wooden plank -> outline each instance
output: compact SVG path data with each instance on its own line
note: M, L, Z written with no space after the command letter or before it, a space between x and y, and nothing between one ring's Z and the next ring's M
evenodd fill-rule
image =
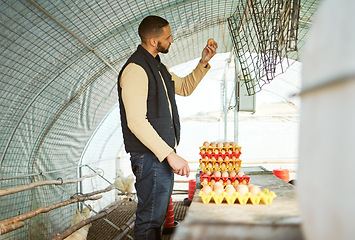
M302 239L302 235L300 227L301 222L299 208L295 194L295 187L273 175L270 171L255 167L241 169L248 175L250 175L250 183L260 186L262 190L266 188L270 191L274 191L277 196L270 205L261 204L257 205L248 204L244 205L237 204L229 205L227 203L215 204L212 199L209 204L203 204L201 199L198 195L200 190L196 190L192 203L183 222L181 223L172 239L175 240L189 239L193 240L202 239L231 239L270 239L275 240L280 239Z

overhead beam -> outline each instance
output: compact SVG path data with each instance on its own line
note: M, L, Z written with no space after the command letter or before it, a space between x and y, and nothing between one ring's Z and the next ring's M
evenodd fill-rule
M129 28L139 23L143 20L145 16L140 17L142 18L138 18L134 21L126 23L121 26L114 32L110 35L99 42L94 46L96 47L107 41L113 37L119 34ZM175 3L165 8L163 7L159 9L158 9L154 12L149 13L149 14L154 15L158 15L168 11L172 9L198 1L200 0L190 0L188 1L183 1L179 3Z
M28 2L35 7L40 11L50 18L52 20L62 28L76 39L86 47L92 52L99 58L110 68L118 75L119 74L117 70L105 59L98 53L97 53L93 47L92 47L77 35L62 23L58 20L52 15L39 5L33 0L27 0L27 2Z

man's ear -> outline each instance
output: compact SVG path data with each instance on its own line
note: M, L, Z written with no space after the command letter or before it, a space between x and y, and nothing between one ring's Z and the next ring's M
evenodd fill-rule
M148 40L150 45L154 47L157 47L158 43L157 39L153 38L151 38Z

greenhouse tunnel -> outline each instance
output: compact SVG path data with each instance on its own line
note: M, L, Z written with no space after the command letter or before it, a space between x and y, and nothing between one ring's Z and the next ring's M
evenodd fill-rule
M112 180L115 175L117 155L124 150L117 104L117 75L127 59L136 49L140 41L137 31L138 26L142 19L149 15L158 15L168 20L170 24L174 41L171 51L166 55L161 55L162 61L170 68L199 58L208 39L212 37L220 44L216 54L233 54L235 50L229 30L227 19L234 14L240 4L244 4L249 0L164 0L123 0L117 1L99 0L95 1L81 0L77 1L39 0L2 0L0 4L1 19L0 32L1 49L0 128L1 135L0 150L0 189L6 189L43 180L59 180L74 179L100 171L105 178L95 177L86 189L80 184L50 185L42 186L0 197L0 221L11 218L38 208L67 200L73 195L82 191L103 189L110 184L104 179ZM71 204L42 214L25 221L24 227L3 235L0 239L48 239L54 236L55 232L62 232L70 226L77 204ZM301 0L300 19L297 43L299 52L289 58L300 62L299 56L318 4L318 0ZM105 119L114 117L112 124L104 125ZM109 142L116 151L105 151ZM93 206L99 210L107 204ZM88 149L89 142L93 144L94 148ZM114 192L109 199L114 199Z

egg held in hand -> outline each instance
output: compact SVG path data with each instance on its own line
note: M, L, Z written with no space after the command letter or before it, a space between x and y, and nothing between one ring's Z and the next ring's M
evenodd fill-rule
M207 45L208 46L214 46L217 50L218 46L218 45L216 41L212 38L210 38L209 40L208 38Z

